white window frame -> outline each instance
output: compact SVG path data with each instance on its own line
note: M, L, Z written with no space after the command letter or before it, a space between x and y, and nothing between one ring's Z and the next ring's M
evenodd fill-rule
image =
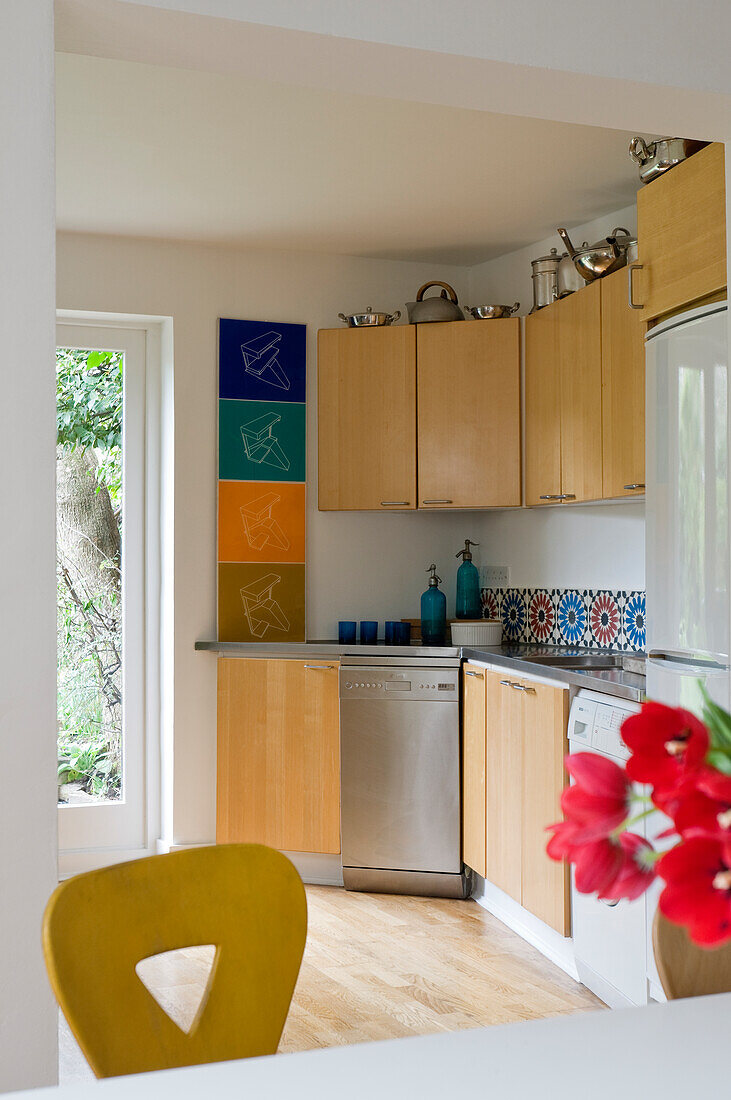
M123 552L124 570L122 603L125 650L123 660L124 765L126 786L124 801L59 807L59 877L154 853L161 830L161 768L162 694L161 665L162 516L161 499L162 469L162 351L167 320L61 311L57 314L57 345L104 350L122 350L125 354L124 395L124 499ZM143 539L127 539L127 532L142 531Z

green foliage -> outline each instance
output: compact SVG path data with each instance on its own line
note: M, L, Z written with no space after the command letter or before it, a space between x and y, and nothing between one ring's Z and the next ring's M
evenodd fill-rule
M703 720L709 732L711 748L707 755L707 762L723 774L731 777L731 715L713 701L710 697L704 684L699 681L699 687L704 702L702 714Z
M59 445L71 447L92 447L98 452L99 466L97 475L99 483L108 489L115 508L121 506L121 455L123 420L123 353L59 348L57 352L57 441Z
M102 561L98 587L81 584L71 561L63 561L59 550L57 573L58 704L58 784L78 783L86 793L107 800L121 797L121 701L122 616L120 600L105 582L101 571L119 568L119 561ZM97 494L109 494L116 524L121 524L122 476L123 357L122 353L57 349L57 440L60 447L71 449L95 449Z

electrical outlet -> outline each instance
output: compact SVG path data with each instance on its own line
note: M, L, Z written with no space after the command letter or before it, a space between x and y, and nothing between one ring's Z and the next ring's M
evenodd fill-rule
M490 589L499 588L508 588L510 581L510 571L508 566L497 566L492 565L481 567L480 572L481 587Z

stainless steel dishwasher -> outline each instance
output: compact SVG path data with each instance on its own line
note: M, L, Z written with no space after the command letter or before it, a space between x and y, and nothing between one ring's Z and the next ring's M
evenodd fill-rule
M341 820L344 887L354 890L465 898L469 892L469 881L461 860L461 809L459 694L459 657L434 658L397 655L343 656L340 671L341 765Z

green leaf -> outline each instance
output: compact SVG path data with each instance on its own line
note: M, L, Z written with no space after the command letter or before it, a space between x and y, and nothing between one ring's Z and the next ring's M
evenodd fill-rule
M706 758L708 763L713 767L726 776L731 776L731 757L721 750L715 748L710 750Z

